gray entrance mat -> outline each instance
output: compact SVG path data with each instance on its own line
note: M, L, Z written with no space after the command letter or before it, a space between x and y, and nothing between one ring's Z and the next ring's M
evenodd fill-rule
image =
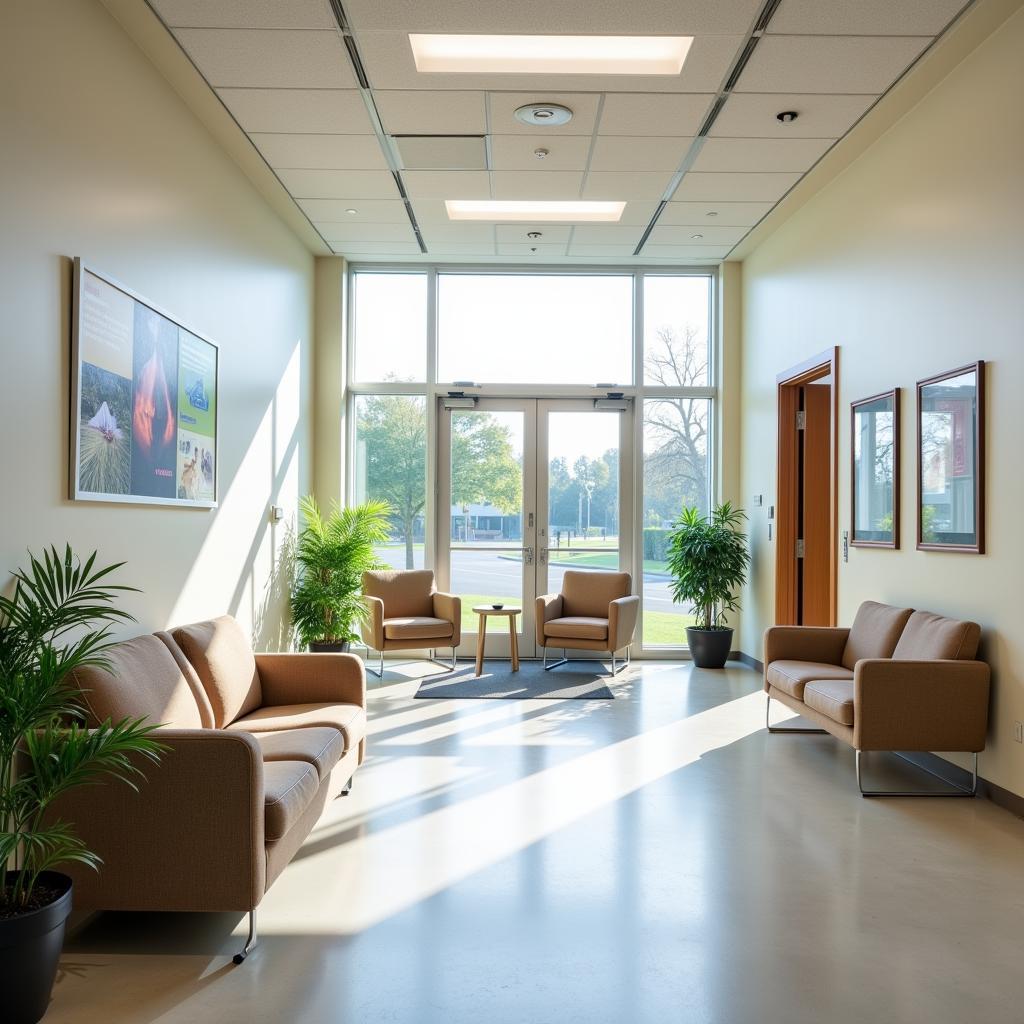
M484 663L484 673L479 677L475 677L475 663L460 664L455 672L423 680L414 697L421 699L493 699L526 700L534 699L613 700L614 695L607 685L608 679L607 670L601 662L576 662L545 672L540 663L521 663L520 672L512 672L509 661L495 661Z

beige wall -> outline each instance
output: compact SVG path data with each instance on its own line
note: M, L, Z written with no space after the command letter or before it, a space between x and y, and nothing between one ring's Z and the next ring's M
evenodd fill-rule
M23 563L26 549L67 541L83 551L98 547L101 559L127 561L122 577L145 592L126 602L144 630L231 610L269 647L279 643L285 596L276 567L288 527L269 525L268 505L282 504L293 524L298 496L311 482L310 424L302 414L310 398L314 258L279 219L97 0L23 0L0 5L0 347L4 382L0 402L1 571ZM68 257L78 255L220 343L221 357L219 448L221 501L217 511L76 503L67 501L68 352L71 269Z
M902 548L897 553L853 548L839 575L839 619L847 624L862 600L870 598L977 619L985 628L984 653L995 669L995 692L990 744L981 760L984 777L1024 795L1024 747L1013 742L1013 722L1024 719L1024 604L1020 581L1024 544L1020 523L1024 494L1021 454L1020 397L1024 379L1024 202L1022 184L1024 169L1024 13L1018 13L984 42L840 176L762 243L744 264L744 322L742 488L745 501L760 492L775 499L775 375L832 344L840 345L840 529L849 529L849 401L899 385L904 391ZM988 554L982 557L915 551L914 388L916 380L979 358L988 360ZM760 658L762 632L773 616L774 549L763 513L753 518L755 572L744 602L741 648Z

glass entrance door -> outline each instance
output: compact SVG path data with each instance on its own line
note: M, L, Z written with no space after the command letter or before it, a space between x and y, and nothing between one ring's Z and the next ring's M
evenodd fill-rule
M439 587L460 595L463 606L463 643L459 654L469 656L475 649L478 618L471 610L474 605L501 603L524 609L518 623L520 655L539 655L535 640L534 602L536 595L559 591L566 568L611 572L632 564L630 508L624 508L622 495L631 493L632 451L626 440L630 435L632 408L596 410L590 400L482 399L473 407L454 407L442 401L439 413L437 578ZM496 629L487 641L488 657L509 657L508 634Z

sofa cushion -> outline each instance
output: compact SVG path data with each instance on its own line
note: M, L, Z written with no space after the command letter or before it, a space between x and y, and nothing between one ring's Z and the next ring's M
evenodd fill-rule
M105 652L106 666L87 666L74 673L73 681L82 691L89 726L94 727L108 719L116 722L125 718L147 718L151 724L160 724L180 728L201 728L205 726L196 697L188 679L164 643L155 635L145 635L113 645Z
M320 785L317 773L313 766L305 761L282 761L265 762L263 772L264 790L265 841L269 843L279 840L293 827L316 796Z
M913 609L899 608L871 601L865 601L860 605L849 634L841 663L848 669L852 670L860 659L891 658Z
M566 617L589 617L608 618L610 601L630 595L631 578L629 573L619 572L591 572L572 570L565 570L561 590L563 601L563 612Z
M824 663L784 660L778 660L769 664L766 675L769 684L799 700L804 700L804 688L809 681L830 679L853 680L853 672L841 666Z
M263 707L230 724L227 729L259 733L306 728L330 727L336 730L344 736L346 753L366 736L366 711L357 705L337 703L309 703Z
M956 620L925 611L915 611L910 617L892 656L896 660L974 660L980 640L981 627L975 622Z
M803 701L806 705L838 723L852 727L854 722L854 693L855 685L853 680L831 679L810 681L805 685Z
M320 781L325 780L345 752L344 736L336 729L328 727L291 729L272 732L257 732L251 734L259 745L264 762L279 761L296 761L309 763L315 768Z
M364 573L362 579L363 594L378 598L383 602L384 614L387 618L422 617L433 617L433 594L436 590L433 571L429 570L409 570L405 571L374 571Z
M172 637L196 671L212 705L215 726L220 728L260 706L263 700L254 656L249 641L238 622L232 616L221 616L214 619L177 628L171 631Z
M385 638L398 640L409 639L442 639L453 636L454 627L452 622L430 616L407 616L403 617L388 618L384 619L384 628Z
M543 627L546 636L554 638L559 637L577 639L604 640L608 637L609 621L607 617L567 616L548 621Z

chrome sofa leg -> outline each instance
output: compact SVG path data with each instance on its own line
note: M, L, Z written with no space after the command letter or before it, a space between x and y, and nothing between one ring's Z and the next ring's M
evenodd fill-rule
M249 926L247 939L242 951L234 955L233 962L236 966L242 964L257 943L256 916L256 909L254 908L249 911Z
M766 695L766 728L769 733L790 734L827 734L827 730L809 727L798 727L772 726L770 723L770 695Z
M549 665L547 661L548 647L544 645L543 666L544 671L549 671L568 662L565 656L565 651L563 648L563 657L558 661L554 662Z
M948 788L944 790L922 791L865 790L862 775L862 750L856 750L855 754L857 783L862 797L963 797L972 798L977 794L978 774L978 753L974 751L971 773L971 782L968 788L949 781L928 768L918 764L896 751L890 752L908 763L945 783Z

